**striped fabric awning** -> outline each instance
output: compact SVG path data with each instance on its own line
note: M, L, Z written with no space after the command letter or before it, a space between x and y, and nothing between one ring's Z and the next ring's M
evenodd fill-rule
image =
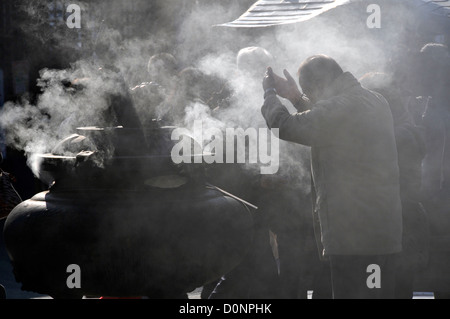
M433 0L435 1L429 0L422 0L422 3L426 4L425 9L434 14L439 14L437 15L445 16L450 18L450 0Z
M264 27L285 24L294 23L308 20L320 14L343 4L350 2L350 0L258 0L248 10L237 19L233 21L219 25L220 26L233 27Z

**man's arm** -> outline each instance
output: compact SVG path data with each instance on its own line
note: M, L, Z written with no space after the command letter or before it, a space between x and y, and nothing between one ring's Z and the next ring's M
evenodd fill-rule
M279 137L280 139L305 145L311 146L313 130L311 111L309 110L300 113L290 114L286 108L275 94L266 94L263 106L261 110L262 114L266 121L267 125L270 129L275 128L279 128Z

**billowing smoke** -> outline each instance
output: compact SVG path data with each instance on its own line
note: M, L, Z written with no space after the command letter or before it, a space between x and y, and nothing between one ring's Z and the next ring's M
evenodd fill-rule
M38 96L35 105L26 100L19 103L7 102L1 112L0 123L5 130L6 143L16 148L24 151L29 158L29 164L37 175L36 159L35 155L51 152L60 140L75 132L76 127L91 126L110 126L119 125L116 119L108 115L112 97L121 95L124 89L124 85L115 72L106 69L102 69L85 61L79 61L70 68L63 70L53 70L45 69L41 70L37 85L43 92Z
M415 15L405 4L395 4L384 1L378 1L380 10L381 28L371 28L367 21L370 14L367 10L367 3L354 3L350 6L343 6L304 23L261 29L256 32L241 31L240 35L244 45L233 50L233 39L229 46L222 46L220 51L213 50L198 60L197 67L207 74L217 76L226 80L232 92L229 106L213 115L225 123L224 127L266 127L260 111L263 100L262 79L266 67L271 65L280 76L285 68L297 79L297 70L301 62L309 56L320 53L326 54L336 59L346 71L350 71L358 78L368 72L375 71L391 73L399 60L411 53L407 50L414 50L421 47L410 39L414 29ZM309 148L297 145L281 142L280 147L281 174L285 176L300 176L301 184L309 185L310 178L308 169L309 155ZM253 55L253 64L249 67L253 72L248 72L238 68L237 57L239 50L244 47L259 47L267 50L274 57L273 61L260 59L257 54ZM291 112L295 111L287 100L283 102ZM192 118L191 109L186 109L188 118ZM227 38L221 37L226 42Z
M260 111L263 100L261 81L264 73L250 74L238 69L236 60L239 50L245 47L256 46L267 49L274 58L272 67L280 75L285 67L296 78L296 71L302 60L312 54L323 53L334 57L344 68L358 76L370 71L386 71L394 55L393 43L401 44L404 33L394 30L405 30L409 16L397 16L395 26L391 21L378 30L368 30L366 24L368 14L363 6L348 7L344 6L304 23L279 27L253 30L222 28L214 25L230 21L239 16L253 2L212 2L202 1L189 5L176 1L133 1L77 2L82 8L82 28L76 32L61 26L63 33L42 32L48 25L48 6L31 1L22 1L23 7L32 20L21 25L21 29L34 36L33 41L37 44L50 43L64 54L73 54L73 61L69 67L57 70L41 69L38 83L41 93L33 103L25 99L18 103L9 102L5 104L0 119L0 124L6 131L7 143L11 146L26 152L34 169L32 154L49 152L60 139L74 132L75 127L95 125L122 125L116 121L104 118L104 113L108 110L111 95L122 94L124 90L138 86L142 82L148 82L147 88L161 87L161 80L155 81L156 74L149 74L147 66L150 56L166 51L176 58L178 72L189 67L201 72L210 86L196 87L199 82L185 82L190 91L196 90L192 96L182 95L180 78L167 73L168 86L163 88L165 97L156 103L141 96L135 101L136 109L143 124L153 117L169 117L175 124L191 128L195 120L202 120L205 126L223 129L231 127L254 128L266 127ZM134 6L140 8L145 12L158 12L160 16L149 29L134 28L126 37L113 22L116 17L120 22L121 13ZM292 169L309 186L308 166L309 148L297 146L294 151L282 152L283 174L292 175ZM387 13L388 8L382 6L383 12ZM200 94L206 89L209 94ZM262 71L269 65L262 65Z

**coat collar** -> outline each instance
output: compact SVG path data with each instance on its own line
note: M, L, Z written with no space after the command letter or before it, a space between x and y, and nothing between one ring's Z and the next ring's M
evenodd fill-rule
M336 96L340 95L346 91L347 90L355 86L360 86L360 84L356 78L349 72L344 72L344 73L337 77L326 91L323 97L324 99L328 99L334 96Z

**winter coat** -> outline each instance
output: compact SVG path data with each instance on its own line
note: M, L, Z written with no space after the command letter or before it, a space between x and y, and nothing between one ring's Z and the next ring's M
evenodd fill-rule
M402 221L399 182L399 170L392 115L388 104L384 98L379 94L363 88L351 73L345 72L334 81L325 98L312 106L310 110L291 115L275 95L268 95L261 110L269 128L279 128L280 139L311 146L312 179L316 196L314 211L320 223L322 251L322 255L371 255L397 253L402 250Z

